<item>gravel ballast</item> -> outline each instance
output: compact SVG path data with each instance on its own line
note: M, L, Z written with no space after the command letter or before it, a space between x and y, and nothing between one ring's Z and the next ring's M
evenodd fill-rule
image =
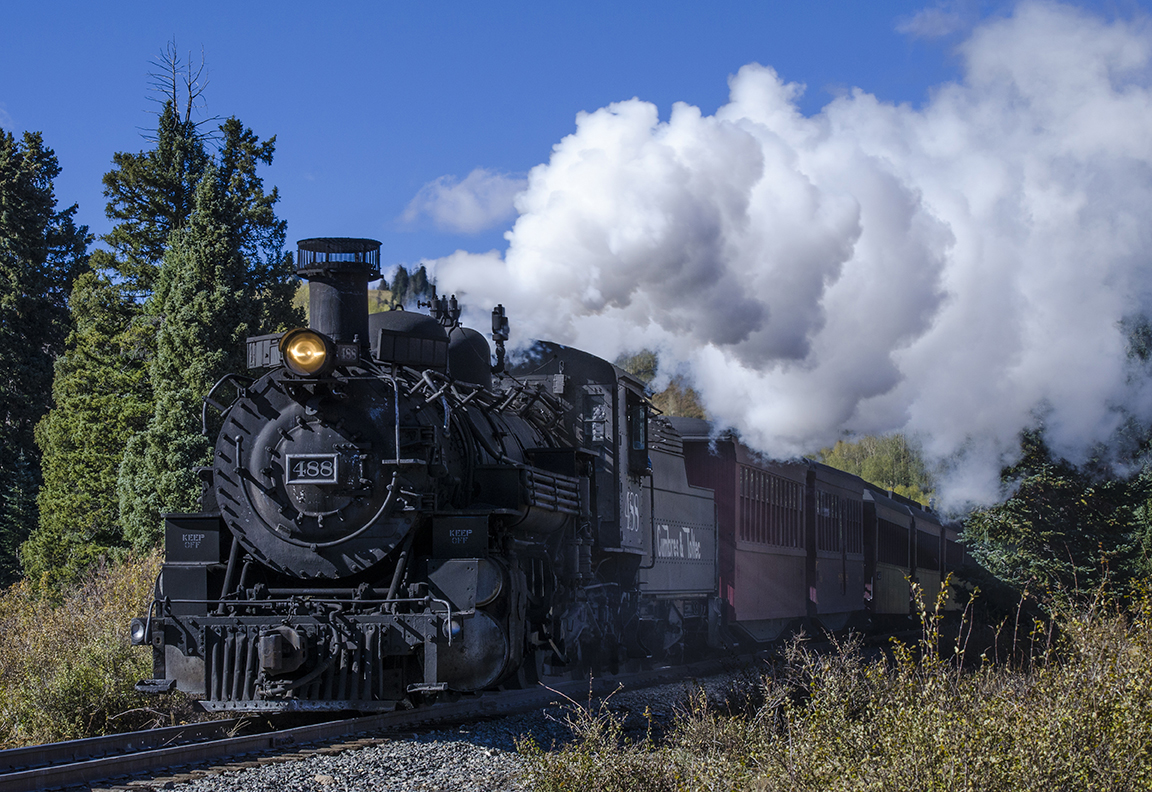
M560 745L572 738L565 720L574 704L566 702L542 710L443 730L416 734L364 735L346 742L295 747L290 755L246 757L206 770L185 770L169 775L123 782L121 786L97 783L92 789L173 789L182 792L220 792L236 790L255 792L300 792L307 790L394 792L414 790L464 790L512 792L528 789L523 779L524 760L517 750L517 741L530 735L543 748ZM608 701L612 710L642 730L648 718L666 723L689 692L702 687L714 701L740 680L740 674L727 673L708 678L613 694Z

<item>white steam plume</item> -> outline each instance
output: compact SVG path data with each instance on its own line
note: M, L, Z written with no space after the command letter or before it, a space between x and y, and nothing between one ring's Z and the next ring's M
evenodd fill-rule
M730 101L711 117L680 103L662 123L654 106L634 98L578 117L576 131L555 146L550 161L531 170L505 255L457 253L436 263L441 291L460 293L476 317L498 301L506 304L516 341L549 337L608 357L645 346L659 350L663 369L688 373L717 422L737 428L747 442L777 457L810 452L835 441L844 430L877 433L899 430L922 437L930 457L954 464L943 493L952 501L995 498L997 467L1015 451L1018 432L1042 415L1053 449L1075 460L1112 435L1126 412L1144 421L1152 416L1149 376L1134 376L1120 320L1152 313L1152 33L1143 22L1105 22L1064 5L1025 3L1012 16L980 25L961 48L967 65L964 82L940 86L922 109L887 104L860 90L830 102L816 117L805 117L795 106L801 87L783 82L771 68L749 64L730 80Z

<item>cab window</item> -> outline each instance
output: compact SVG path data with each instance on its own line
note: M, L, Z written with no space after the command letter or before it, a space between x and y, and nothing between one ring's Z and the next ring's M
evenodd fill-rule
M633 399L630 394L627 405L627 434L629 465L630 472L634 474L646 474L651 468L648 451L648 406L638 399Z

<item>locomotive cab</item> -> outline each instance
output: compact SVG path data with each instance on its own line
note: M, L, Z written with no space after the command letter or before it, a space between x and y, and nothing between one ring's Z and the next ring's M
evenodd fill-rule
M585 661L614 667L622 660L677 658L688 648L716 641L720 613L715 595L715 502L712 490L690 486L686 478L682 445L677 430L665 419L654 414L641 381L618 367L585 352L549 342L538 342L511 372L510 380L548 386L569 405L566 418L575 431L587 465L587 524L574 526L562 573L585 587L585 599L567 605L556 632L565 651L553 653L552 661L575 668Z

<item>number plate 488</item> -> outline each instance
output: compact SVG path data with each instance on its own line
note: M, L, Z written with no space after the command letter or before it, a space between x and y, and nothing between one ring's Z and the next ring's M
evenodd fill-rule
M286 458L287 472L286 476L287 484L334 484L338 482L338 456L334 454L288 454Z

